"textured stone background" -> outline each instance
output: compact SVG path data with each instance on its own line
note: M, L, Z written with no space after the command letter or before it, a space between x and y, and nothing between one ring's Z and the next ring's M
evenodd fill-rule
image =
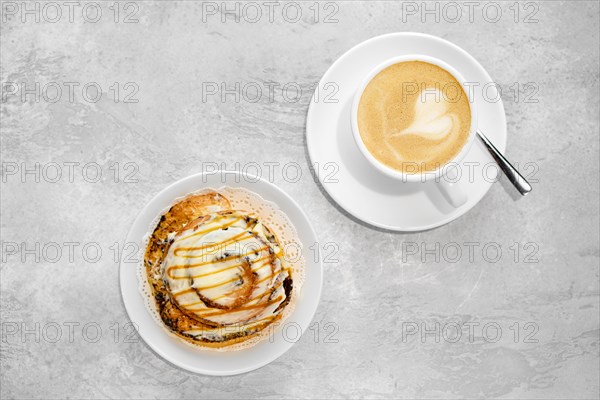
M112 2L103 4L100 22L86 22L77 6L71 23L65 6L61 21L50 23L56 12L48 7L37 24L34 15L3 13L1 36L1 79L3 84L1 148L2 161L1 390L2 398L320 398L465 398L598 398L599 394L599 84L599 5L593 1L521 3L516 23L513 2L499 2L503 14L496 24L485 20L480 2L470 22L467 14L455 23L450 9L440 17L402 14L402 4L389 1L321 3L319 21L315 21L313 2L302 3L302 19L294 24L282 17L282 4L275 10L274 21L221 20L221 14L202 16L203 5L187 1L118 3L120 21L115 23ZM324 244L335 243L339 249L325 264L323 295L313 328L287 353L267 367L239 376L218 378L193 375L164 362L136 337L128 338L127 317L120 297L116 256L137 213L161 188L206 166L213 161L235 169L235 163L299 163L303 172L300 182L291 182L277 169L273 180L303 205ZM521 85L519 102L508 89L503 93L508 122L508 158L539 165L533 194L518 202L498 183L471 212L445 227L419 234L397 234L369 228L350 219L325 198L309 173L304 138L305 116L314 85L335 59L354 45L376 35L398 31L416 31L434 34L455 42L476 57L502 87ZM457 263L414 256L401 260L407 241L432 246L452 243L479 242L472 261L464 254ZM265 94L256 104L233 96L202 98L203 82L278 84L272 100ZM56 102L13 93L11 82L28 85L58 83L65 90ZM90 81L99 84L104 95L96 104L82 96L81 88ZM303 89L298 103L282 97L281 85L296 81ZM503 248L499 262L484 259L481 247L493 241ZM401 336L413 323L420 328L439 329L447 334ZM528 81L537 84L536 103L523 101ZM461 339L453 342L453 322L464 326ZM69 99L65 82L77 82L74 99ZM21 176L23 168L35 169L39 162L39 183L34 173ZM338 22L324 23L323 18L335 9ZM137 84L136 103L122 101L134 89ZM92 184L95 172L95 163L101 167L101 181ZM130 11L138 23L121 22ZM53 184L57 163L64 175ZM53 98L56 90L47 85L46 97ZM523 22L532 11L537 22ZM72 180L66 163L75 163ZM10 12L17 3L1 2ZM252 10L246 9L245 19L255 18ZM487 20L494 18L494 9L487 9ZM116 81L121 101L114 101ZM96 262L94 248L103 250ZM72 259L67 249L75 241ZM503 334L493 342L498 326ZM103 331L97 342L95 327ZM58 257L55 243L64 249Z

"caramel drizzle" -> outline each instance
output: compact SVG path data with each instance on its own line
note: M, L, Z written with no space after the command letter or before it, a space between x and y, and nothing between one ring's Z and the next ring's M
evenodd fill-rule
M227 296L234 294L238 290L233 290L235 291L228 292L216 297L210 300L215 301ZM269 260L266 261L259 266L258 267L254 266L253 266L252 270L253 272L257 271L261 269L265 266L269 264ZM186 307L189 306L193 306L199 304L204 303L203 301L199 301L197 302L181 305ZM187 289L182 292L179 292L173 296L176 296L183 293L184 292L188 291L190 289ZM263 257L261 258L254 261L261 261L268 257ZM260 283L264 280L262 280L256 283ZM248 302L252 300L254 299L249 299Z
M181 291L172 293L173 297L177 297L181 295L191 293L193 293L200 288L190 287L192 288L185 289ZM229 269L240 266L242 264L235 264L235 265L219 270L210 272L200 276L208 275L220 272ZM251 269L255 272L267 265L268 261L259 266L258 268L254 267ZM252 261L258 262L270 257L268 255ZM218 298L231 294L230 292L225 294ZM256 283L260 283L265 280L262 280ZM240 278L235 278L238 279Z
M240 279L240 277L236 276L236 277L229 279L230 280L220 282L212 285L199 287L196 287L197 290L204 290L211 289L224 285L228 283L234 282ZM226 270L222 269L220 270L195 276L191 278L194 278L212 274L215 272L220 272L224 270ZM231 267L227 267L226 269L232 269L234 266L240 266L244 264L242 263L235 265ZM267 257L262 257L264 258L258 259L261 260ZM259 283L263 281L263 280L256 282Z
M214 301L218 300L231 295L235 294L238 290L233 290L233 291L226 293L223 294L212 299ZM254 267L252 269L253 273L261 269L265 266L268 265L270 260L267 260L267 261L260 265L258 268ZM248 300L246 303L251 301L263 295L265 293L263 293L253 298ZM262 283L265 279L260 279L262 280L256 282L256 284ZM261 260L256 260L259 261Z
M251 322L244 326L253 325L258 325L260 322L270 320L268 321L275 319L280 318L280 315L271 315L267 316L257 320Z
M232 310L226 310L213 312L199 315L202 317L210 317L224 315L236 312L245 311L268 306L274 304L283 300L283 296L278 296L277 298L269 301L265 303L261 303L237 308Z
M222 241L214 243L210 243L202 246L194 247L180 247L174 250L174 255L183 258L198 258L204 256L204 254L196 255L178 255L178 252L182 251L189 252L198 251L200 250L217 248L219 246L223 246L235 242L240 238L248 233L246 230L240 233ZM251 239L252 234L246 237Z
M268 292L263 292L247 300L244 304L247 304L265 295ZM283 284L283 282L272 288L272 292L280 288ZM236 293L234 292L230 292L232 293L227 293L216 298L214 300L224 297L231 294ZM198 310L189 310L192 311L201 311L202 309ZM199 303L201 302L196 302L198 303L193 303L194 306ZM264 278L263 280L260 281L264 281ZM188 305L183 305L186 306Z
M213 271L192 276L172 276L171 271L178 269L186 269L203 266L217 262L222 262L237 258L242 258L269 249L269 245L259 249L255 249L244 254L236 254L213 261L208 261L192 264L171 266L167 270L167 275L173 279L193 279L217 274L227 270L242 266L245 263L238 263L228 267ZM210 243L205 245L192 247L182 247L174 249L174 256L184 258L199 258L206 254L196 255L178 255L179 252L189 252L210 249L236 242L248 233L251 234L246 238L252 238L252 233L244 231L229 238L216 243ZM216 316L260 308L264 308L281 301L284 296L278 296L277 298L266 302L243 306L232 310L225 310L215 311L204 314L199 314L199 316L206 317ZM173 294L174 297L203 290L212 289L241 279L237 277L211 285L197 288L192 287ZM185 240L193 236L201 235L231 226L243 218L237 217L231 221L217 226L193 233L180 239ZM251 262L255 263L268 259L258 267L253 266L251 271L258 271L268 264L272 254L268 254ZM283 269L275 273L271 273L254 284L259 284L278 275L287 270L287 268L281 268ZM183 305L188 311L195 312L206 310L206 308L194 309L187 308L202 303L203 301L196 302ZM268 292L265 291L247 300L244 304L250 303L264 296ZM213 301L236 293L237 289L221 295L213 299ZM272 315L253 322L254 324L264 320L276 318L278 316ZM272 293L284 284L282 282L272 289ZM275 255L280 256L283 252L281 248ZM247 229L248 225L244 228Z
M231 266L223 268L219 270L209 272L197 275L192 278L196 278L208 276L223 272L224 271L235 268L239 267L244 264L242 263L238 263L240 264L235 264ZM254 263L265 260L265 259L270 258L270 254L267 253L267 255L251 261ZM254 266L251 271L255 271L261 268L269 262L265 262L267 263L262 264L260 268L254 269Z
M172 279L192 279L212 274L213 273L195 275L193 276L186 275L182 276L173 276L171 273L172 270L177 269L188 269L207 265L215 263L219 263L230 260L236 258L242 258L252 254L259 253L270 248L268 246L264 246L264 247L257 249L251 251L243 254L236 254L216 260L212 261L207 261L199 263L178 265L172 266L167 269L167 275ZM223 268L219 270L213 271L215 273L221 272L232 268L239 267L243 265L243 263L239 263L232 266Z
M207 314L203 314L197 313L201 311L207 310L207 308L191 309L187 307L195 305L202 303L202 301L196 302L183 305L181 306L185 308L189 311L194 312L200 317L208 316L221 315L234 312L246 310L248 308L240 307L235 309L223 311L216 314L212 313ZM264 296L268 291L265 291L249 299L243 304L247 304ZM283 270L276 273L273 273L265 277L256 283L261 283L268 279L276 276L287 270ZM277 301L272 300L271 302L265 303L259 303L253 306L253 308L257 308L261 306L267 307ZM283 281L276 286L272 288L272 292L273 292L280 288L283 284ZM216 298L213 301L228 295L235 293L235 290L234 292L227 293ZM281 296L278 298L281 299ZM267 264L265 263L263 266Z
M191 237L204 234L207 233L220 229L231 226L237 222L238 221L242 219L241 215L240 217L237 217L231 221L222 225L217 225L216 227L208 228L202 231L194 232L194 233L184 237L179 240L185 240ZM224 218L223 216L218 216L220 217L215 218L213 222L216 222Z
M195 293L199 288L190 287L181 291L172 293L172 296L175 297L186 294ZM275 274L271 274L256 282L257 284L265 281L266 279L271 278L276 275L281 273L286 272L290 274L290 268L282 268L279 272ZM234 291L221 295L213 299L213 301L235 293L235 289ZM202 303L204 303L201 301L193 303L189 303L181 306L190 306ZM259 268L253 269L253 271L257 271L269 263L265 261ZM279 287L278 285L275 289ZM248 302L252 300L251 298Z
M242 324L233 324L239 327L248 328L260 325L264 320L264 323L269 323L273 320L278 319L282 316L280 315L268 315L268 316L252 321ZM199 329L191 329L186 332L198 332L196 331L206 332L208 331L213 332L225 329L228 330L232 327L231 326L223 325L222 326L211 328L204 327L204 326Z

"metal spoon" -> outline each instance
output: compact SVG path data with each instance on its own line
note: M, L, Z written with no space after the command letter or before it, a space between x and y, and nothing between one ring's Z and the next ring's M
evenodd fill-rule
M484 144L496 162L508 178L510 181L523 196L527 195L532 189L531 185L527 181L510 163L481 131L477 131L477 135Z

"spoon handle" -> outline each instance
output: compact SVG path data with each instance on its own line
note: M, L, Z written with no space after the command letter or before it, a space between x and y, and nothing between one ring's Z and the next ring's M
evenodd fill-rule
M531 185L527 181L510 163L481 131L477 131L477 135L485 145L496 162L511 182L523 196L527 195L532 189Z

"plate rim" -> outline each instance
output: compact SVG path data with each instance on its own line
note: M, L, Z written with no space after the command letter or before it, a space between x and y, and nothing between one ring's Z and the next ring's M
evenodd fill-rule
M489 191L493 184L486 181L487 187L476 200L472 205L439 221L426 225L407 227L400 227L368 220L352 211L333 194L328 188L328 186L322 183L320 174L317 174L318 183L332 199L335 203L354 218L372 227L386 230L392 232L420 232L429 230L443 226L461 217L475 207ZM451 47L472 61L486 76L491 81L491 77L485 68L469 53L457 45L441 37L420 32L414 32L392 32L376 36L363 41L353 46L337 58L326 70L319 81L318 87L322 86L326 77L330 71L340 64L355 51L369 45L374 42L392 37L418 37L437 41ZM308 133L313 116L313 107L316 107L313 93L307 112L305 133L307 150L311 163L316 163L312 149L310 136ZM503 154L506 148L508 132L507 131L501 143L495 142L496 146ZM502 117L504 120L504 125L506 128L506 113L501 97L498 102L502 110ZM473 146L477 146L474 142Z
M133 304L128 304L137 296L137 301L144 301L138 287L139 283L135 269L129 268L136 284L135 293L124 293L132 288L126 287L128 283L123 281L132 278L127 276L127 269L124 265L124 254L122 254L119 263L119 286L121 297L127 316L132 323L136 324L136 331L141 340L157 355L174 366L193 373L209 376L231 376L246 373L260 368L273 362L292 348L307 331L315 316L322 296L324 271L321 258L309 265L313 268L319 268L315 272L315 280L318 280L315 293L311 293L315 303L309 311L310 317L305 326L301 326L301 335L297 340L289 342L264 360L253 365L228 371L216 371L203 368L199 368L183 363L156 344L154 340L148 340L148 335L144 336L138 322L139 318L133 318L132 313L136 312ZM222 169L211 172L203 172L189 175L175 181L158 191L144 206L138 213L127 233L125 243L143 243L143 238L133 238L134 231L138 230L140 224L145 223L144 217L159 199L180 185L199 179L206 175L214 175L219 174L223 176L234 175L241 178L245 177L257 180L250 185L261 182L277 192L284 198L299 212L314 239L318 244L318 237L312 223L303 209L290 195L278 186L257 175L240 171ZM152 320L156 330L162 329L165 334L169 334L161 328L151 315L148 315ZM210 185L204 182L195 191L210 187ZM288 320L293 316L297 309L297 306L287 318ZM138 256L143 255L143 245L138 251ZM222 186L235 187L224 182ZM264 199L279 205L276 201ZM149 313L144 304L144 312ZM225 354L235 354L234 350ZM181 196L176 196L172 200L174 201ZM264 198L263 194L257 194ZM305 276L305 285L307 280ZM147 225L151 224L150 220Z

